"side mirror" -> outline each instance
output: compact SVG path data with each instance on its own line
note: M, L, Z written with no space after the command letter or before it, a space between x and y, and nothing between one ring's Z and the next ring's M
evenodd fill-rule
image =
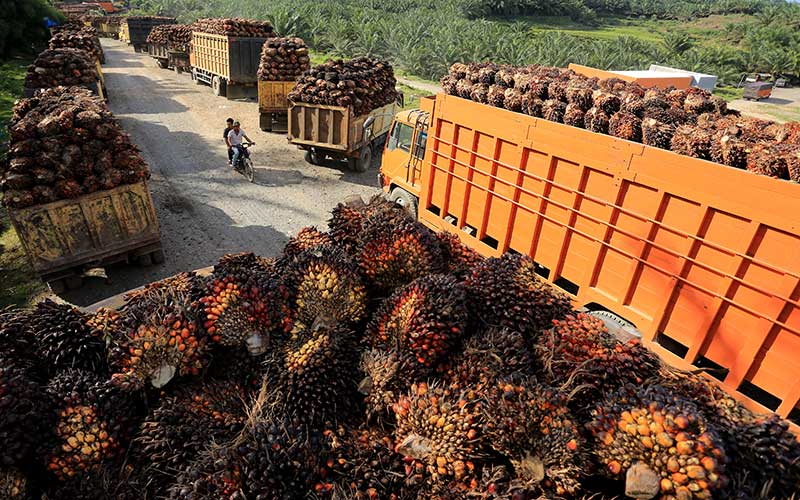
M373 116L369 116L365 121L363 125L364 130L370 129L369 128L373 125L375 121L375 117Z

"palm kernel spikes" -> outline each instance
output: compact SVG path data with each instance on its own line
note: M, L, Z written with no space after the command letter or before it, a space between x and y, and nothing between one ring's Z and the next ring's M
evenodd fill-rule
M318 325L312 330L299 332L283 346L268 353L264 363L267 369L261 389L271 394L271 399L283 414L308 423L319 423L348 417L355 409L358 376L356 372L358 354L355 344L355 333L340 327Z
M28 485L28 480L24 473L18 469L14 468L8 468L0 467L0 498L7 500L29 500Z
M466 388L472 388L479 391L498 378L505 378L513 376L529 376L533 374L535 367L535 361L524 335L519 332L505 328L487 327L469 337L464 343L463 350L453 358L449 364L450 368L445 375L446 381L455 387Z
M359 392L363 394L365 400L368 420L376 419L381 420L388 416L392 406L397 399L408 387L410 383L423 381L433 370L419 364L413 353L404 353L396 349L373 349L367 350L362 354L360 368L364 375L358 387Z
M440 272L445 267L442 251L433 233L427 228L416 222L374 221L361 234L357 258L362 276L369 285L378 291L390 291L425 275Z
M340 203L331 212L332 216L328 223L331 239L348 252L355 255L361 233L367 228L367 219L372 219L370 224L375 224L379 221L389 224L396 222L401 223L411 220L408 212L399 205L389 201L380 196L375 196L367 203L346 204Z
M465 330L468 319L466 297L463 286L458 283L454 277L445 275L429 275L418 279L399 289L386 300L367 328L367 340L374 346L397 349L402 353L413 354L419 364L430 367L439 362L459 340Z
M694 404L673 395L670 391L658 386L639 388L628 386L611 395L593 412L594 418L588 427L594 437L595 445L594 451L595 457L610 477L624 477L628 469L635 463L642 463L660 478L660 500L682 500L707 499L726 484L725 471L726 455L719 437Z
M562 318L571 311L571 305L567 296L556 290L536 275L534 262L528 257L515 254L506 254L499 258L489 258L475 265L465 282L470 310L476 319L488 325L507 327L531 336L550 326L552 320Z
M610 119L608 114L604 112L601 108L595 106L586 111L584 118L584 128L590 131L604 134L609 132Z
M641 119L631 112L621 111L614 114L609 121L609 135L623 139L636 142L641 142L642 138Z
M323 247L301 252L288 263L286 274L294 301L294 331L308 330L318 320L332 325L341 322L347 324L355 324L362 320L365 314L367 295L356 264L346 253L334 247Z
M45 368L49 373L54 374L62 370L72 368L86 370L101 374L107 373L108 368L105 360L106 352L104 339L97 336L87 325L87 317L77 309L65 304L58 304L48 299L37 304L31 311L28 317L28 326L36 341L37 350Z
M578 491L584 471L585 447L575 420L566 405L566 397L553 389L532 383L523 377L497 378L480 391L484 399L483 410L485 414L482 434L487 445L508 458L514 467L516 476L525 483L559 495L573 495Z
M626 383L639 384L652 377L658 372L660 364L657 358L636 339L623 344L609 333L602 320L584 313L577 313L553 322L553 328L540 336L536 346L537 353L544 367L548 382L553 385L560 385L569 382L572 387L588 393L583 399L589 400L607 393Z
M112 385L88 372L70 370L59 375L49 382L47 392L52 401L55 420L52 432L52 440L44 457L47 471L61 482L80 478L85 474L89 474L106 464L114 461L121 456L132 433L133 422L136 412L136 399L118 390Z
M132 452L137 462L138 474L146 474L153 486L164 485L174 479L174 472L196 459L210 442L222 443L231 439L244 428L247 417L246 409L247 395L245 389L231 382L211 382L181 387L175 392L165 397L140 426L138 434L132 444Z
M696 158L706 159L710 159L711 155L711 145L712 137L710 133L700 127L693 125L679 125L676 129L671 141L671 150L676 153Z
M642 129L643 143L647 145L663 149L669 150L673 136L675 132L675 128L673 125L659 121L653 118L645 118L642 122Z
M425 474L436 480L449 477L461 478L471 475L475 465L474 461L481 456L481 430L483 426L483 419L479 401L473 395L467 394L458 395L442 387L422 383L412 385L408 394L401 397L393 406L397 424L395 432L395 450L421 466Z
M301 229L294 237L289 240L284 248L284 255L287 257L295 257L304 251L314 249L321 246L329 246L335 243L329 234L324 232L319 231L316 227L309 226Z
M460 277L466 274L473 265L483 260L483 257L474 250L464 245L456 234L446 231L436 233L436 237L439 242L447 268L446 269L447 273Z
M0 451L0 467L18 464L32 458L47 423L46 413L48 409L35 373L25 360L15 358L10 354L0 353L0 439L4 443Z

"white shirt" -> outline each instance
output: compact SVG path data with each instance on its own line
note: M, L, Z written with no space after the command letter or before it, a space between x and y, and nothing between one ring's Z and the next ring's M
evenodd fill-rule
M240 128L238 135L233 128L228 133L228 140L232 146L242 145L242 138L246 135L244 130Z

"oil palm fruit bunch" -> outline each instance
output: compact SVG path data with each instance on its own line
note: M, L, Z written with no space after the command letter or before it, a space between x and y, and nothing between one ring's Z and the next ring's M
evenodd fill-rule
M506 89L504 93L504 105L505 109L516 112L520 112L522 104L522 93L516 88L511 87ZM487 98L488 100L488 93Z
M475 318L486 324L505 327L531 336L551 325L552 320L562 318L572 310L569 298L556 290L536 275L534 262L527 256L507 253L498 258L490 258L476 264L465 281L469 308Z
M450 368L444 376L445 380L454 387L471 388L479 391L486 386L499 378L507 378L513 376L529 376L533 375L536 364L534 357L523 334L517 331L506 328L494 327L485 327L466 339L462 351L455 355L449 364Z
M747 169L758 174L783 179L796 179L800 173L800 146L793 144L784 144L768 145L758 144L753 147L748 157Z
M583 397L577 398L576 402L592 401L626 383L640 384L658 374L660 364L657 357L635 338L624 344L609 333L602 320L584 313L576 313L553 322L553 328L542 334L536 344L535 349L543 367L546 380L552 385L564 385L584 393Z
M28 318L30 314L29 310L17 308L9 308L4 310L0 310L0 356L6 356L15 360L16 363L24 363L38 368L36 345L36 339L28 327Z
M309 226L301 229L296 236L290 238L284 248L283 253L285 257L294 257L307 250L311 250L321 246L330 246L334 245L334 241L328 233L320 231L315 227Z
M585 447L579 432L578 423L567 408L565 396L550 388L537 385L524 378L513 377L495 379L481 391L484 401L484 426L481 432L487 445L510 460L517 478L534 490L549 491L561 496L575 494L579 489L584 469Z
M226 443L219 447L212 447L203 451L197 459L186 465L180 473L176 475L176 481L169 486L167 498L178 500L231 500L244 498L245 493L243 471L244 465L241 458L232 444Z
M446 273L459 277L464 276L470 269L484 258L474 250L463 244L456 234L446 231L442 231L435 234L440 246L446 266Z
M248 394L244 388L234 383L211 381L181 387L161 399L158 405L140 425L138 434L132 442L131 451L140 473L144 473L151 480L151 486L165 486L187 464L196 459L209 443L224 443L234 438L244 427L247 417L247 404Z
M675 127L671 124L659 121L653 118L645 118L642 122L642 140L644 144L663 149L669 150L673 136L675 132Z
M641 119L634 114L626 111L619 111L610 117L608 131L609 135L623 139L636 142L641 142L642 138L642 130Z
M0 467L20 464L32 458L46 425L47 401L42 396L42 390L32 366L23 359L18 359L7 353L0 353L0 437L4 444L0 452Z
M566 91L566 98L568 103L573 105L574 109L580 110L585 112L594 105L593 88L581 81L575 81L568 84Z
M711 153L711 144L712 138L711 133L695 125L679 125L676 129L671 141L671 150L679 154L696 158L706 159L710 159Z
M403 352L396 348L390 349L382 349L372 348L366 350L361 357L360 368L363 373L364 377L359 383L358 390L364 397L368 421L376 420L380 422L391 419L391 408L401 394L405 392L411 383L424 381L435 373L437 367L427 367L419 363L413 353Z
M616 478L624 477L632 466L639 464L658 479L658 486L653 485L653 496L663 500L687 500L712 498L726 483L725 471L726 455L717 433L694 404L677 396L659 385L639 388L627 385L604 400L593 413L593 420L587 425L595 442L594 455L609 476Z
M463 79L456 82L455 89L456 95L465 99L470 97L473 89L478 84L474 84L466 79Z
M533 95L533 90L527 94L523 94L522 105L522 109L525 114L535 117L543 117L543 111L544 101L541 99Z
M411 221L407 211L397 204L390 202L381 196L375 196L365 204L359 199L357 203L339 203L331 212L332 217L328 222L330 238L345 249L349 253L355 255L360 235L367 228L366 223L369 218L372 224L379 220L388 224L394 222L398 224Z
M559 123L563 123L566 110L567 104L562 101L554 99L548 99L543 102L542 109L542 117L547 120Z
M351 257L339 248L330 245L304 251L295 256L285 265L286 269L284 275L294 301L293 306L294 331L302 331L310 329L317 321L332 325L337 323L356 324L365 316L367 298L366 289L358 272L358 267Z
M585 113L577 104L571 103L566 106L564 113L563 121L567 125L579 128L583 128L585 124Z
M608 133L610 122L609 115L603 111L600 107L595 106L586 111L584 118L584 128L590 131L604 134Z
M251 252L240 252L242 253L228 254L223 255L213 268L216 275L236 275L243 279L252 275L259 275L276 273L277 260L264 258Z
M448 74L444 76L440 79L440 84L445 94L450 95L457 95L456 86L459 80L455 78Z
M747 168L748 160L748 155L751 149L751 145L739 137L740 131L735 128L725 128L714 133L711 145L711 159L716 162L736 168L743 169Z
M88 53L80 49L68 48L48 49L40 53L32 65L28 69L25 80L25 88L34 89L48 87L80 85L90 85L96 83L99 78L96 67L95 62Z
M359 246L356 256L362 276L369 286L377 292L391 291L422 276L442 271L444 267L442 251L435 236L430 230L419 223L408 220L388 220L371 217L359 239Z
M489 105L500 108L504 108L505 95L506 87L499 85L490 85L487 94L487 101Z
M451 391L443 386L420 383L411 385L408 393L400 397L393 407L396 419L395 440L395 451L406 457L409 464L409 475L419 473L435 481L450 477L461 479L472 475L475 468L475 461L482 457L481 430L484 424L483 415L478 398L473 393Z
M188 307L190 294L173 286L152 286L146 293L128 302L123 308L125 326L121 335L113 340L110 355L114 372L112 379L118 386L131 389L142 389L148 382L157 388L163 387L176 375L198 375L207 362L206 356L209 340L196 320L194 312Z
M135 416L138 411L138 403L135 398L94 374L78 370L67 370L49 381L46 391L54 409L55 423L44 450L43 456L47 469L52 476L61 481L78 480L106 464L114 461L122 455L133 430Z
M30 497L28 491L28 482L27 478L23 472L16 468L4 467L0 467L0 498L7 500L28 500Z
M473 101L478 102L484 104L488 103L489 88L490 86L482 83L478 83L473 85L469 97Z
M619 111L622 103L618 95L614 93L599 90L594 92L592 99L592 106L598 108L604 113L609 116L610 116Z
M107 339L112 339L119 336L120 329L124 328L122 315L117 310L109 308L103 307L89 315L86 321L88 327L96 337Z
M384 302L376 313L367 328L366 335L367 340L372 346L387 349L395 348L403 354L412 354L420 365L431 367L443 359L460 340L468 324L467 302L464 287L453 277L448 275L432 274L420 278L397 290Z
M397 498L398 493L408 495L412 489L406 485L406 466L401 455L394 452L394 443L391 435L382 429L370 428L348 429L340 427L324 431L324 447L323 458L324 481L316 490L328 490L333 483L350 498L357 500L371 500Z
M317 325L313 330L301 331L279 348L271 350L263 360L266 371L261 389L270 393L270 399L282 415L291 416L310 424L347 418L355 411L358 377L357 370L358 356L355 333L340 326Z
M52 374L71 368L89 371L100 374L106 374L108 370L106 359L106 345L104 339L96 335L87 325L87 316L74 307L64 304L58 304L48 299L38 303L27 315L27 322L29 330L35 338L37 353L48 372Z
M267 21L262 21L240 18L203 18L196 21L195 25L196 31L213 34L238 37L254 37L271 38L277 36L271 24Z
M548 90L547 99L560 102L567 103L567 88L569 84L567 80L561 79L560 77L552 79L549 83Z

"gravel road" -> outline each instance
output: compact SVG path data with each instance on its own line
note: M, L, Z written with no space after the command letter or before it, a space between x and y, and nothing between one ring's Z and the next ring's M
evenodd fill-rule
M115 266L87 279L81 289L66 292L61 298L78 305L87 305L137 286L181 272L211 265L222 255L229 252L252 251L264 256L275 256L290 236L307 225L325 226L330 209L350 195L359 195L365 198L377 193L377 164L367 172L359 174L337 166L312 166L304 161L303 152L288 144L285 135L262 133L258 126L258 109L255 100L231 101L214 96L209 87L195 84L188 75L157 68L154 60L117 41L103 39L107 62L103 69L110 97L110 107L141 150L152 171L151 189L160 223L166 263L148 268L129 265ZM237 119L256 145L251 150L256 172L256 183L251 184L227 166L227 155L221 136L227 116Z

